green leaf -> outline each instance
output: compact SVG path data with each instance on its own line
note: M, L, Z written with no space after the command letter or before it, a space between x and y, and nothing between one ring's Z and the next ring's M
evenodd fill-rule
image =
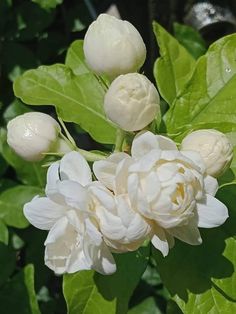
M7 225L19 228L26 228L29 224L25 217L23 213L23 205L37 195L42 194L42 190L38 187L24 186L17 186L6 190L0 194L0 217Z
M57 5L62 4L63 0L32 0L32 2L36 3L42 8L47 10L50 9L54 9Z
M156 80L158 88L162 97L163 97L170 106L173 102L183 89L185 85L189 80L192 74L195 64L195 60L181 44L165 30L162 26L155 22L153 24L153 28L160 50L160 56L155 63L154 68L154 76Z
M206 44L199 32L197 31L193 28L187 25L180 24L178 23L174 23L174 33L175 37L188 51L195 59L197 59L205 53L207 49Z
M6 245L8 244L9 236L8 228L7 227L1 219L0 222L0 242L5 244Z
M149 246L141 248L137 251L128 253L115 255L115 258L117 266L117 270L115 274L108 276L101 275L92 271L82 271L75 274L67 275L64 276L63 289L68 309L68 314L76 314L80 313L87 314L95 314L93 313L102 314L106 313L113 314L123 314L127 312L128 308L128 303L131 296L140 279L142 274L147 266L149 254Z
M162 314L161 310L157 307L154 297L151 297L147 298L137 305L131 309L129 310L127 314Z
M69 48L67 53L66 58L65 64L69 67L71 68L75 75L79 75L87 73L90 73L90 71L85 62L85 58L83 50L83 40L77 40L73 42Z
M179 306L185 314L224 313L236 313L236 292L235 288L236 282L236 275L235 271L236 265L236 241L235 237L236 213L235 203L236 193L236 185L232 184L224 187L219 190L216 197L226 204L229 210L229 218L223 226L212 229L201 229L203 244L199 246L191 246L178 241L167 257L163 258L160 253L153 249L153 254L157 264L157 268L165 285Z
M33 265L27 265L25 268L12 278L9 282L4 285L0 291L0 297L1 311L2 313L13 314L17 313L20 314L40 314L40 312L35 293L34 288L34 270Z
M46 173L47 169L42 167L42 164L46 161L38 162L28 162L24 160L14 153L7 143L6 138L6 132L4 129L0 129L0 152L4 158L8 163L8 164L14 168L18 177L24 184L43 187L45 186Z
M97 141L103 143L114 143L115 139L115 127L109 123L105 116L103 108L103 100L105 92L93 74L87 73L76 77L67 66L59 64L49 66L42 66L35 70L27 71L14 82L14 91L16 96L21 98L22 101L28 104L35 105L53 104L56 108L58 114L64 121L77 123L84 129Z
M15 267L16 261L16 255L14 250L8 246L7 246L2 243L0 243L0 287L6 282L8 278L13 272ZM0 297L1 295L1 287L0 289ZM1 306L1 314L2 312L2 304Z
M22 103L19 99L14 99L14 100L7 108L4 112L3 116L6 123L17 116L31 111L30 108L29 108Z
M236 129L236 64L235 60L236 52L236 35L234 34L222 38L213 44L209 49L207 53L198 60L194 73L182 92L176 99L166 115L166 124L168 133L172 134L195 128L204 128L212 125L219 130L223 132L227 126L227 133Z

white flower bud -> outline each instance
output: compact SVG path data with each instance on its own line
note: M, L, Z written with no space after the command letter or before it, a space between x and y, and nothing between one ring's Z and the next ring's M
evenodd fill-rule
M183 140L181 146L181 150L190 150L197 151L201 156L205 164L207 174L216 177L220 176L227 169L231 162L233 157L233 148L227 137L222 133L216 130L210 129L205 129L201 130L198 130L191 133L186 136Z
M50 116L46 114L38 112L30 112L22 115L18 116L10 121L7 126L7 141L10 147L20 156L24 159L30 161L38 161L44 158L43 153L49 152L55 143L56 144L58 138L58 134L60 131L60 127L56 120Z
M158 92L152 83L143 75L136 73L128 73L130 74L121 75L114 80L110 86L105 96L104 105L105 112L108 118L124 130L129 131L135 131L140 130L148 125L153 120L160 109L159 105L160 99Z
M101 14L89 27L84 39L84 52L86 60L91 69L100 74L105 74L112 78L114 78L121 74L137 71L144 63L146 56L146 48L141 36L135 27L127 21L123 21L106 14Z

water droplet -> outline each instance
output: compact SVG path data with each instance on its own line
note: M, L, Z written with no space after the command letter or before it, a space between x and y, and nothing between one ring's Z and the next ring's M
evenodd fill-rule
M228 74L229 72L230 74L231 70L230 68L226 68L225 70Z

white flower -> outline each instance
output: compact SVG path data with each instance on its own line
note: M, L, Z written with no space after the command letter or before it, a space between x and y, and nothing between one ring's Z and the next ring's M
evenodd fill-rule
M7 141L10 147L20 156L24 159L30 161L38 161L44 158L43 153L46 153L56 145L58 137L58 133L60 132L60 127L56 120L50 116L46 114L38 112L30 112L18 116L10 121L7 126Z
M99 272L105 274L113 273L116 269L114 260L100 233L94 213L90 209L90 198L87 187L92 182L91 171L85 159L77 152L70 152L63 157L60 162L53 163L50 167L47 174L46 197L36 197L24 206L24 214L31 224L40 229L46 230L50 230L45 243L46 248L45 253L45 262L47 266L59 274L66 273L72 273L84 269L94 269Z
M152 239L153 245L162 252L164 256L168 254L169 249L174 243L174 237L193 245L200 244L202 240L199 232L198 227L209 228L221 225L228 218L228 212L226 206L214 197L218 186L216 179L210 176L205 174L205 168L198 153L194 152L179 152L176 147L175 143L166 137L155 135L150 132L145 132L137 135L133 142L131 151L132 157L124 153L118 153L111 155L106 161L98 161L94 163L94 172L96 176L100 181L117 195L128 194L132 208L148 219L152 221L154 225L153 230L155 234Z
M97 217L100 230L103 236L105 243L115 252L119 252L134 251L140 247L146 239L149 239L152 233L152 229L151 222L146 219L133 209L130 203L128 196L124 194L122 194L115 196L99 182L95 182L89 186L89 190L94 203L93 207Z
M110 15L105 14L101 14L89 27L84 39L84 52L86 60L91 69L100 74L105 74L114 79L118 75L137 71L144 63L146 56L146 48L141 36L135 27L127 21L120 20Z
M140 130L148 125L155 117L160 110L159 104L160 100L158 92L152 83L143 75L136 73L128 73L130 74L121 75L114 80L110 86L105 96L104 105L105 112L108 118L115 123L122 129L128 131L135 131Z
M181 151L190 150L198 152L201 156L205 164L207 173L212 176L217 177L224 173L227 169L232 161L233 155L233 147L228 139L225 134L213 129L201 129L193 132L187 135L183 140L181 146Z

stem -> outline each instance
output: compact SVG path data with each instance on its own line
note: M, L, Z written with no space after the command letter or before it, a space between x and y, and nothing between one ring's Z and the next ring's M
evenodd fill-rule
M59 116L58 119L66 135L66 138L61 132L61 135L64 139L68 141L68 139L70 143L75 147L77 147L75 142L73 138L70 134L64 123L64 122Z
M101 160L105 160L107 157L107 155L105 155L93 152L88 151L78 148L75 150L78 151L88 162L92 162Z
M126 134L125 131L121 130L122 129L117 129L116 138L115 146L114 148L114 152L121 152L122 150L123 142L124 144L125 134Z

